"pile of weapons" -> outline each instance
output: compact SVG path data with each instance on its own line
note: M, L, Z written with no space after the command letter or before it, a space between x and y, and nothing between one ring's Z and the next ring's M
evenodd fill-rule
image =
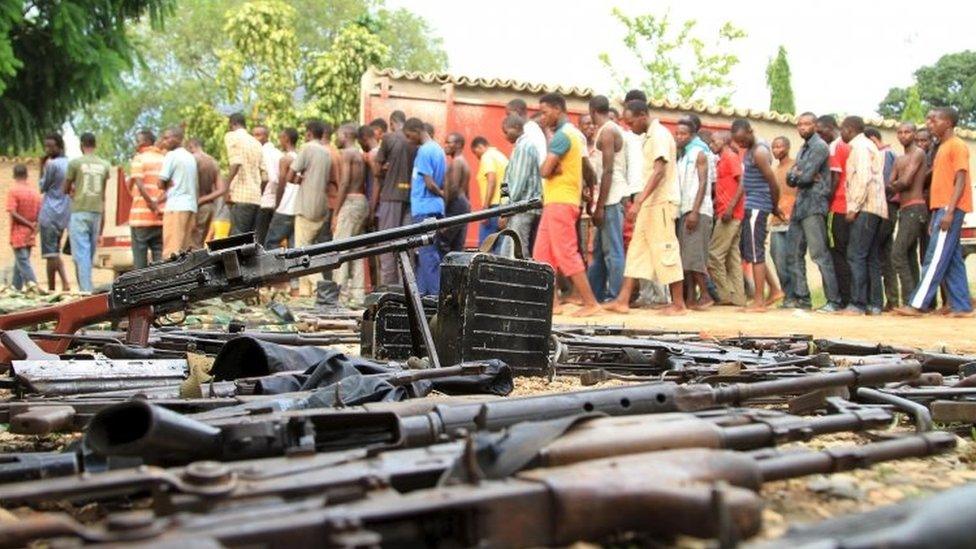
M514 258L492 255L493 236L480 251L450 253L441 261L441 293L432 299L418 295L409 250L434 242L436 232L542 207L537 199L300 248L265 250L249 235L238 235L119 276L108 291L52 306L0 315L0 363L10 368L1 384L14 395L0 404L0 421L19 434L80 433L64 451L0 454L0 503L18 518L0 521L0 547L84 544L231 547L554 546L583 540L655 545L686 535L732 545L756 535L761 526L763 482L869 467L878 462L947 453L957 444L954 434L933 431L933 420L972 424L976 416L976 358L804 337L744 337L716 340L697 334L551 325L555 276L550 266L524 258L516 236ZM304 322L315 333L287 334L245 330L191 332L164 326L163 320L207 299L229 298L385 252L396 255L404 288L371 296L360 323L344 315ZM976 491L965 488L923 501L795 531L777 543L783 547L968 546ZM584 386L612 380L611 386L529 397L510 397L514 375L578 375ZM813 451L777 448L781 444L851 431L862 434L857 445ZM328 346L358 342L364 358L348 356ZM189 362L199 354L215 357L209 371ZM123 332L90 331L104 321L125 327ZM916 432L896 425L903 415Z
M550 546L585 540L661 544L682 535L714 540L728 547L755 535L761 528L763 482L863 468L885 461L928 456L952 450L956 436L932 430L933 420L972 422L976 358L802 337L739 337L715 341L701 335L558 325L553 330L551 360L558 374L577 374L588 384L610 379L633 382L548 395L509 398L511 371L504 365L473 362L424 370L389 364L324 381L310 350L329 341L329 335L211 334L207 339L219 355L247 340L251 360L227 364L260 363L259 371L231 368L201 386L201 398L178 398L187 368L182 360L85 360L41 354L24 332L2 331L2 341L13 357L10 381L18 396L0 404L0 420L20 433L84 432L65 452L7 454L0 465L0 506L18 510L19 520L0 523L0 548L52 542L123 545L204 544L209 547ZM772 546L860 547L901 545L967 546L976 490L964 488L934 498L793 531ZM863 433L862 444L819 451L776 449L780 444L844 432ZM94 503L101 511L96 522L49 511ZM952 519L939 522L940 532L911 527L928 516L944 518L946 505L953 505ZM154 331L149 339L184 342L198 336ZM384 392L357 392L366 381L393 389ZM114 344L81 336L73 345ZM905 415L916 431L891 427ZM283 383L295 391L268 391Z

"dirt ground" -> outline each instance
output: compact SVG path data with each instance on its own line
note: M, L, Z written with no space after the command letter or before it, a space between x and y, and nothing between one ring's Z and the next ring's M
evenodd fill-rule
M869 317L853 317L804 311L771 309L768 313L743 313L732 307L714 307L704 312L693 311L683 316L672 317L660 315L654 310L634 309L628 315L610 314L581 319L562 314L554 318L554 323L583 324L686 331L690 330L717 337L735 336L740 334L765 335L809 334L819 338L837 338L922 348L926 350L946 349L955 352L976 353L976 318L954 318L932 315L921 318L906 318L891 314ZM567 306L568 313L573 311L573 306Z
M613 314L587 318L585 322L567 315L557 316L553 322L689 331L698 331L709 336L810 334L818 338L837 338L955 352L976 354L976 318L954 318L931 316L915 319L886 314L879 317L850 317L799 311L772 310L764 314L743 313L734 308L716 307L704 312L690 312L685 316L667 317L650 310L634 310L628 315ZM762 494L766 502L763 528L757 539L771 539L783 534L790 525L812 523L831 517L873 509L909 498L923 497L964 483L976 481L976 445L971 434L957 440L957 450L947 455L885 463L870 469L827 476L821 475L771 483L764 486ZM533 394L584 389L576 378L558 375L552 383L534 379L517 380L516 394ZM869 441L868 437L855 434L844 434L818 438L808 443L796 443L783 447L819 449L830 446L862 444ZM697 540L681 539L677 545L684 547L701 547L706 545ZM908 425L894 426L892 432L909 431Z

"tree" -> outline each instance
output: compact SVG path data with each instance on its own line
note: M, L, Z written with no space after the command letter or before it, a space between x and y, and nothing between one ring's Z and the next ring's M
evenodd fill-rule
M255 0L242 5L240 9L227 11L223 31L231 41L230 47L219 50L217 54L219 61L218 82L225 93L224 100L233 105L242 105L249 108L251 117L273 127L294 123L295 117L293 93L297 86L296 76L299 56L297 41L293 28L297 15L293 7L279 0Z
M306 81L307 91L313 98L307 111L335 124L356 118L359 111L359 82L364 72L372 65L381 65L388 57L390 49L381 42L379 37L362 24L352 24L342 30L328 51L317 56L309 68Z
M105 96L119 85L122 73L132 68L136 50L126 28L128 23L147 16L150 26L156 29L172 5L172 0L70 0L25 2L21 0L0 0L0 129L0 153L11 153L34 146L43 132L58 129L74 111Z
M244 94L253 99L257 75L250 72L252 60L230 59L227 50L241 51L223 30L228 16L241 17L247 5L237 0L179 0L179 9L175 10L162 32L145 22L133 26L130 35L141 44L142 60L123 76L123 85L98 103L77 111L71 122L78 132L93 131L99 138L101 151L118 163L131 158L134 133L142 127L157 129L184 121L184 112L201 113L204 105L226 122L226 114L235 110L245 110L267 122L278 123L266 116L268 104L255 106ZM294 83L282 87L274 100L278 105L285 105L284 97L288 95L296 115L307 115L305 104L313 99L304 86L312 63L329 49L342 30L351 24L368 21L373 32L389 50L388 66L404 70L440 71L446 68L447 60L441 42L433 33L425 20L404 9L384 10L382 0L281 0L272 3L286 4L296 14L291 24L296 46L289 50L297 56ZM236 98L228 97L227 85L233 83L234 66L240 69ZM218 149L207 149L214 156L221 154L222 142L218 142ZM248 35L261 32L254 27L246 27ZM278 22L256 16L259 20L278 26ZM249 19L256 8L247 8ZM358 78L353 93L358 97Z
M775 58L770 60L766 69L766 76L767 86L770 91L770 110L786 114L794 114L796 110L794 96L791 83L791 72L785 48L781 44Z
M879 105L878 113L888 118L901 119L911 115L918 118L918 113L924 113L928 108L936 106L950 106L958 109L960 116L960 125L976 129L976 51L967 50L942 56L934 65L920 67L914 74L915 83L907 88L891 88L886 96ZM911 97L913 86L920 100L916 103Z
M649 96L680 101L710 101L720 105L728 105L731 99L732 83L729 75L739 60L734 53L720 53L730 51L736 41L745 37L746 33L727 22L720 28L717 36L709 42L694 33L698 22L690 19L674 26L668 11L662 16L647 14L630 17L615 7L612 13L626 29L623 41L644 72L636 85L647 91ZM633 88L635 83L629 76L621 75L607 53L601 53L600 61L611 73L622 92Z
M917 124L924 122L926 114L925 108L922 103L920 95L917 86L911 86L908 90L903 112L902 111L900 120L913 122Z

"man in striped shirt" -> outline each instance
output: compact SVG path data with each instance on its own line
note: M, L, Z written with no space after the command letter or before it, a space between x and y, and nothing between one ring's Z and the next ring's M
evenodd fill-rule
M511 202L516 202L541 197L541 179L537 149L531 138L524 131L526 120L517 114L510 114L503 120L502 128L508 141L514 144L513 151L503 178L502 186L507 186ZM540 218L536 211L528 211L500 220L500 228L510 228L518 234L522 241L523 251L526 255L533 249L535 232ZM507 239L502 245L501 254L506 256L511 254L515 246Z
M137 153L130 162L129 189L133 198L129 214L129 220L134 268L143 268L148 265L150 252L153 263L162 260L162 228L163 222L162 209L158 202L164 194L159 185L164 156L164 152L155 146L156 139L151 130L143 129L136 134Z
M767 307L765 292L766 269L765 262L765 243L767 235L766 221L770 214L783 219L778 207L779 199L779 190L774 172L771 166L771 153L768 145L756 139L753 129L746 119L735 119L732 125L732 138L745 153L743 164L743 185L745 192L745 216L740 243L743 261L752 265L755 290L753 305L745 310L752 312L765 312Z

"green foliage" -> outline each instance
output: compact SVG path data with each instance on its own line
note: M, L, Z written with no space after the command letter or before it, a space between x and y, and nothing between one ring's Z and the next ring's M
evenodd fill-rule
M377 18L378 28L375 32L382 43L389 46L387 64L391 67L414 71L429 72L443 72L448 65L448 58L441 38L436 36L425 19L404 9L390 10L379 10Z
M216 110L210 105L199 103L194 105L183 107L179 113L188 135L200 139L204 150L219 160L222 165L226 165L226 151L223 140L224 136L228 129L227 117Z
M66 0L25 3L21 0L0 0L0 129L0 153L11 153L32 147L44 132L59 128L74 111L103 97L118 86L122 74L132 68L136 51L125 24L147 16L150 23L157 26L172 4L172 0Z
M770 110L781 113L792 114L796 112L794 96L791 81L791 72L785 48L781 44L775 58L770 60L766 69L766 76L767 86L770 91Z
M907 88L891 88L878 107L878 113L888 118L901 119L911 117L924 117L924 112L929 108L935 106L952 106L960 111L960 125L976 129L976 51L967 50L942 56L934 65L920 67L914 72L915 83ZM918 96L917 103L911 96L913 87Z
M731 51L736 41L745 37L746 33L726 21L712 41L707 41L694 33L698 21L689 20L678 23L672 22L669 11L662 16L647 14L630 17L615 7L612 13L625 28L624 43L641 67L642 76L639 82L634 82L628 77L620 74L607 53L600 54L600 60L609 71L623 92L636 86L646 90L650 97L682 101L709 101L721 105L729 105L733 89L730 73L740 59Z
M260 120L273 127L294 123L293 91L297 86L296 75L299 53L296 36L292 30L297 14L291 6L279 0L256 0L245 4L238 10L228 11L223 31L231 41L230 47L217 51L219 61L218 82L225 94L224 98L228 103L249 106L251 117Z
M389 53L389 48L380 41L379 37L363 26L353 23L342 30L328 51L317 56L310 65L306 78L306 89L314 99L309 102L308 112L334 124L356 119L359 111L359 84L363 74L370 65L384 65Z
M923 123L926 115L926 111L921 99L917 86L911 86L908 90L903 111L901 114L901 120L913 122L917 124Z
M405 9L386 10L380 0L257 0L246 3L236 0L178 0L178 6L161 32L145 22L130 27L131 38L141 45L142 60L123 76L123 85L104 99L77 112L72 122L77 131L93 131L99 136L102 153L120 163L132 157L134 134L140 127L159 128L186 121L189 135L195 135L196 125L184 119L184 112L208 112L222 117L221 130L226 127L225 115L241 109L254 121L261 121L276 127L294 124L304 116L321 115L312 108L317 98L304 87L314 62L327 52L344 28L358 22L371 29L388 49L387 65L404 70L443 71L448 63L440 40L433 35L426 21ZM205 147L215 158L223 153L223 139ZM332 92L358 95L359 78L354 85ZM267 37L263 27L279 29L270 44L261 44ZM291 74L283 70L288 63L294 63Z
M23 17L21 11L22 2L14 0L0 0L0 96L4 92L7 80L13 78L19 69L23 66L23 62L15 56L11 31L16 26L21 23Z

